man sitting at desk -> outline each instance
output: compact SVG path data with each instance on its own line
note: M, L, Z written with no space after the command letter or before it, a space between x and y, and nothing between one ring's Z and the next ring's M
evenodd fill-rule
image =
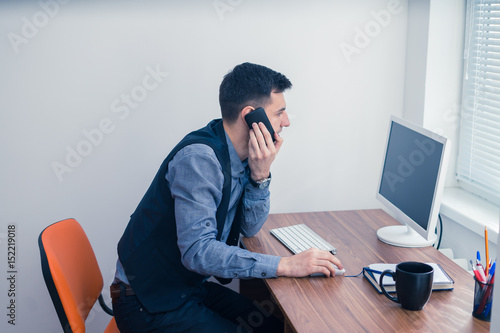
M115 281L111 288L115 318L121 332L241 332L250 325L245 324L253 313L260 311L252 302L230 289L206 280L211 276L224 279L241 278L271 278L279 276L299 277L317 273L334 276L335 265L342 269L340 261L327 251L312 249L290 257L281 257L250 252L237 246L240 233L248 237L255 235L266 220L269 212L269 185L271 178L270 168L284 141L279 134L283 127L290 126L283 93L292 84L285 76L266 67L249 63L245 63L237 66L225 76L220 86L219 98L222 118L211 121L206 127L188 134L168 155L134 213L118 245L118 257ZM275 132L275 142L263 123L254 124L250 131L244 116L258 107L264 108ZM271 315L253 332L278 332L284 326Z

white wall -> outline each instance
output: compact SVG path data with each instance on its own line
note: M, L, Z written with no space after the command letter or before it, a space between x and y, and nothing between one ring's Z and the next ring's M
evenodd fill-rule
M409 0L408 5L408 23L404 109L403 113L404 118L428 129L447 137L451 143L451 150L446 182L446 186L457 186L456 175L456 162L460 117L461 93L462 81L465 16L465 0Z
M113 278L117 242L131 214L165 156L183 135L219 116L217 89L224 74L238 63L249 61L266 65L289 76L295 87L286 95L292 126L284 131L285 143L273 167L272 212L354 209L379 207L374 196L390 114L402 115L406 41L406 4L383 0L333 1L189 1L98 2L42 0L37 2L0 3L0 111L0 265L2 274L6 273L7 226L16 224L16 326L7 324L5 307L8 303L6 278L0 278L1 332L61 332L60 326L41 275L37 238L44 226L68 217L74 217L83 225L94 247L107 286ZM88 331L99 331L107 317L97 310L89 319ZM128 108L122 98L133 93L139 103ZM152 71L161 72L156 82L147 76ZM80 151L80 158L68 155L72 150ZM84 134L93 133L94 144ZM100 137L96 129L106 133Z
M425 94L427 67L427 55L429 31L429 22L430 0L408 0L408 7L407 38L405 66L405 82L403 112L403 117L407 120L421 126L423 125L423 113L425 102Z
M484 264L485 260L485 240L484 236L481 236L451 219L445 215L442 215L443 227L444 231L441 246L443 248L452 249L454 254L455 258L462 258L468 261L472 259L475 260L478 249ZM496 242L496 233L489 233L489 258L496 259L498 251L497 252L498 245Z

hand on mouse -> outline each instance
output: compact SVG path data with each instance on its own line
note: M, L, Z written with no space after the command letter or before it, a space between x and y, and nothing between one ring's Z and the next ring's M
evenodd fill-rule
M315 273L322 273L327 276L334 276L336 267L343 269L342 262L328 251L312 248L305 251L289 257L281 257L280 261L278 265L277 274L278 276L297 277L301 277L308 276Z

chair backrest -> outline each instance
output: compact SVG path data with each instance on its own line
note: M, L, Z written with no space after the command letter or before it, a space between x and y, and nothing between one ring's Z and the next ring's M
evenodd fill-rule
M85 323L90 311L101 293L103 286L103 279L94 253L90 243L84 231L78 222L72 218L54 223L42 231L38 240L41 258L42 273L64 332L79 333L85 332ZM106 331L117 332L112 326L117 327L113 318Z

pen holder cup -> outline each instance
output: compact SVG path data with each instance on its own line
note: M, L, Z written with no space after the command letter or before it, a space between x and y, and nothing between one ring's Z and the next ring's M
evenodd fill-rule
M475 283L474 297L473 316L478 319L486 321L490 321L491 315L491 309L493 298L493 291L494 283L485 283L478 280L474 277Z

